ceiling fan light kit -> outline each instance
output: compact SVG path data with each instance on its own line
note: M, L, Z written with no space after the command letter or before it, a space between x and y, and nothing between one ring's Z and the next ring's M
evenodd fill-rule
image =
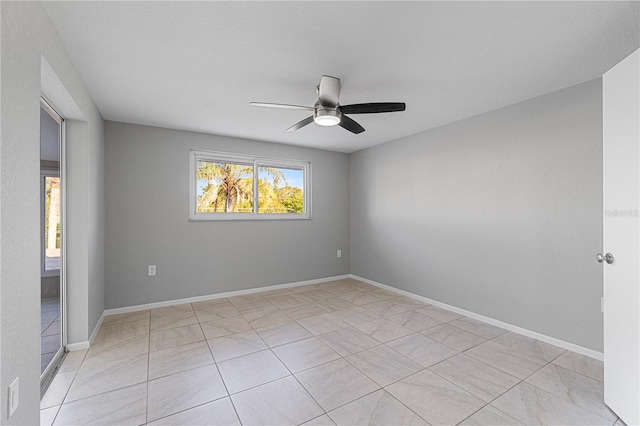
M316 105L314 109L314 122L321 126L334 126L340 124L342 117L342 113L339 111L337 106L333 108L327 108L320 105Z
M313 111L313 115L304 119L287 129L288 132L295 131L313 122L323 127L327 127L339 125L345 129L355 134L363 133L365 129L355 121L344 114L362 114L396 112L400 112L406 110L406 104L397 102L389 103L372 103L356 104L341 106L339 102L341 87L340 79L331 76L323 75L316 89L318 96L318 100L313 107L272 103L256 102L251 102L250 105L254 106L285 109L296 109Z

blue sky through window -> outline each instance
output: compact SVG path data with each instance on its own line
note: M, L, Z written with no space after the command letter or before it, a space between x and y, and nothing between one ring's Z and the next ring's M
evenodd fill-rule
M299 188L304 191L304 171L300 169L278 168L284 176L287 182L288 186ZM204 189L207 185L207 179L197 179L197 197L201 197L204 192ZM259 173L259 178L263 179L267 179L268 182L272 183L272 178L267 174L263 173ZM284 186L284 183L281 183L281 186Z
M278 168L284 176L287 182L288 186L295 187L303 189L304 183L304 174L303 170L297 169ZM272 177L264 173L259 173L259 178L268 180L268 182L272 183ZM284 183L281 183L281 186L284 186Z

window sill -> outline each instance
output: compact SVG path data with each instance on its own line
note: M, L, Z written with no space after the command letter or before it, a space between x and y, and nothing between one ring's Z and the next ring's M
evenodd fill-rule
M202 221L271 221L294 220L310 220L313 218L309 215L302 215L298 214L294 215L278 214L263 214L259 215L251 214L243 214L223 213L217 216L202 214L190 216L189 221L201 222Z

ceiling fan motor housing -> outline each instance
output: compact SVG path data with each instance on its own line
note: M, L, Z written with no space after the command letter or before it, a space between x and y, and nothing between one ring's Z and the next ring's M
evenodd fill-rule
M355 134L359 134L366 131L361 125L349 117L350 114L367 114L393 112L405 110L405 103L397 102L382 102L355 104L340 106L339 101L341 86L340 79L333 76L323 75L316 89L319 98L313 107L294 105L257 102L252 102L251 105L265 107L313 111L313 115L307 117L287 129L287 132L295 131L314 122L319 125L327 127L338 125L347 130Z
M325 106L318 102L314 105L314 113L313 117L316 124L323 126L334 126L340 123L342 118L342 114L337 105L333 107Z

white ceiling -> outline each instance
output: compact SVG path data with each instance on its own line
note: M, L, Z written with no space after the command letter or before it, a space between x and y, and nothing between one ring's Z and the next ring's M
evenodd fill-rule
M640 2L238 2L135 2L45 2L46 8L80 74L105 119L342 151L351 152L524 100L597 77L640 46ZM268 109L248 106L251 101L286 103L312 106L316 99L315 87L323 73L342 78L341 104L372 102L407 102L407 112L353 116L367 131L357 136L339 127L323 128L313 124L290 134L284 130L308 115L305 111Z

